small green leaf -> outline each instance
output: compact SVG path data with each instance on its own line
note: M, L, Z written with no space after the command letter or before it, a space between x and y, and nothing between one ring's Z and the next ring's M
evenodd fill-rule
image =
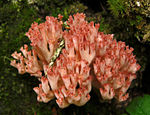
M139 96L141 97L137 97L133 99L133 100L126 109L127 112L131 115L150 115L150 95L144 95L143 97Z

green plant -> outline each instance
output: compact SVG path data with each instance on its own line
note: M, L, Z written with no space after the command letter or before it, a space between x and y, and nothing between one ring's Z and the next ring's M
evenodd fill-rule
M121 15L124 16L125 10L125 3L124 5L125 0L108 0L109 8L110 9L112 14L117 17Z
M149 0L133 0L135 1L127 0L108 0L109 9L113 15L116 21L117 21L123 24L122 22L124 22L124 18L126 19L125 22L128 26L133 27L134 35L139 41L145 42L149 42L150 40L150 32L149 34L150 28L150 21L149 23L150 18L149 14L150 10L150 7Z
M129 115L149 115L150 113L150 95L146 95L146 93L144 96L140 96L133 99L131 103L127 106L126 111L127 111Z

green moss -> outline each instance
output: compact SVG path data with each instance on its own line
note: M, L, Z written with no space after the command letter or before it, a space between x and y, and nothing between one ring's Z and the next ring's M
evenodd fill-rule
M27 74L23 76L19 75L16 69L12 68L9 63L10 63L10 54L14 52L15 50L19 50L21 46L25 43L28 44L30 43L28 39L25 35L25 32L27 32L31 24L34 20L39 21L38 15L36 10L28 5L25 1L21 1L16 5L13 4L15 3L8 2L7 4L3 3L2 7L0 9L0 15L1 13L0 19L0 23L2 23L0 27L0 41L1 45L0 50L1 51L0 56L0 108L1 106L0 113L1 115L5 114L10 114L14 115L19 114L26 114L31 115L29 114L34 114L31 108L32 107L37 107L36 95L34 94L32 90L33 86L37 85L38 82Z
M85 6L81 3L77 1L78 2L72 2L72 4L66 4L61 8L62 7L57 7L57 8L52 10L52 14L51 15L55 17L59 16L57 15L59 14L63 15L63 21L67 20L70 14L71 15L72 15L78 12L80 13L85 11L87 8L87 6Z
M109 8L111 11L111 12L113 15L118 17L120 15L124 16L125 8L125 1L127 0L108 0Z
M124 18L126 19L126 23L130 25L128 26L133 26L134 31L134 35L139 41L144 42L149 42L150 40L150 32L149 34L150 28L149 29L150 21L149 23L150 18L149 14L150 10L150 6L149 1L145 0L139 0L141 1L137 0L132 1L130 0L108 0L109 8L115 18L115 20L121 22Z

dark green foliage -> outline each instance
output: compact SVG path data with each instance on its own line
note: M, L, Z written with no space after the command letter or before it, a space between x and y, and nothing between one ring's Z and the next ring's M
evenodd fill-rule
M128 0L108 0L109 8L113 15L116 21L121 22L123 24L121 20L127 19L124 22L130 26L132 26L134 30L134 36L140 41L145 42L149 42L150 40L150 9L150 1L148 0L132 0L134 1Z
M119 16L120 15L124 16L125 8L125 2L124 4L125 0L108 0L108 4L110 5L109 8L114 16Z
M81 3L77 1L78 2L72 2L72 4L69 4L65 5L61 8L62 7L57 7L56 9L52 9L52 14L51 15L55 17L59 15L58 14L64 15L63 16L63 21L67 20L70 14L71 15L72 15L78 12L80 12L80 13L87 9L88 8Z
M127 106L126 110L129 114L130 115L149 115L150 113L150 95L145 95L143 96L137 97L133 99L131 103Z
M28 29L33 21L37 18L36 10L33 9L29 7L26 1L20 1L22 2L18 2L18 4L13 4L12 2L8 2L6 5L3 1L1 4L4 4L0 8L0 24L1 22L0 29L0 41L1 45L0 50L0 113L1 115L5 114L10 114L14 115L19 114L23 114L28 113L33 114L33 113L32 109L30 109L33 104L33 100L35 102L37 101L32 97L36 97L33 92L32 88L36 83L38 81L36 81L32 78L29 79L29 75L25 75L21 77L17 72L16 69L13 68L9 65L10 61L10 54L19 49L24 43L29 44L29 40L25 37L25 33ZM36 82L33 84L32 86L32 82ZM37 105L35 103L33 107ZM27 107L26 108L26 109L23 108Z

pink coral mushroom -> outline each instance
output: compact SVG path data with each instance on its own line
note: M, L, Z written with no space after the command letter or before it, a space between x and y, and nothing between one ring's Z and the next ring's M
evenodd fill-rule
M97 47L98 51L97 52L97 56L93 65L94 66L94 70L96 77L100 84L100 92L104 100L105 99L111 99L114 97L119 101L123 101L127 99L128 98L128 94L126 94L127 91L132 81L132 80L136 78L136 74L135 76L136 71L140 69L140 67L136 62L135 56L132 55L133 48L129 48L128 46L125 46L125 43L120 41L118 43L117 41L112 39L112 35L110 38L110 36L101 34L100 36L104 38L101 41L97 42Z
M65 31L62 29L63 23L61 20L63 16L59 15L58 18L50 17L46 17L46 22L41 24L33 23L30 29L26 34L31 41L32 50L28 52L28 46L26 45L20 49L23 54L15 52L11 55L16 59L11 61L11 65L17 68L20 74L28 73L32 76L37 76L41 84L37 87L33 88L37 95L37 100L46 103L55 98L56 98L56 101L60 108L64 108L72 104L79 106L81 106L88 102L90 98L90 93L92 86L93 79L96 78L99 83L98 86L101 95L104 100L109 100L115 98L119 101L124 101L129 97L127 91L131 84L132 80L136 78L136 72L141 68L136 62L135 56L132 55L133 48L129 48L129 46L126 46L124 42L114 40L112 35L106 35L98 31L100 25L93 22L88 23L85 19L85 15L82 13L78 13L74 15L69 17L68 21L66 21L67 26ZM64 39L65 43L62 52L59 56L55 56L55 52L59 50L60 41ZM49 65L53 59L54 62L53 66ZM45 76L42 76L42 71L44 71ZM53 57L57 58L55 62ZM91 74L93 70L94 74Z

